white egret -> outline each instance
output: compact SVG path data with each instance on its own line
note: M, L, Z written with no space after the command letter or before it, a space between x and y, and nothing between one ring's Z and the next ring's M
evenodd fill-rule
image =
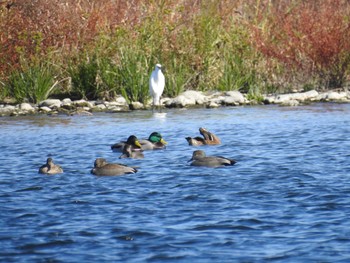
M153 99L153 108L156 106L160 106L160 98L164 90L165 82L165 78L162 72L162 67L160 64L156 64L155 67L155 68L150 77L149 86L149 88L150 94Z

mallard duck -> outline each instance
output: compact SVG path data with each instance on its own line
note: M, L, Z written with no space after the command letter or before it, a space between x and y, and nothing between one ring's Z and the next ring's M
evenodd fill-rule
M188 140L189 145L195 146L208 145L216 145L221 144L221 142L219 138L214 134L210 132L204 128L200 127L202 128L199 128L199 131L203 137L193 137L195 138L190 137L186 137L187 142Z
M63 169L60 166L53 163L53 159L51 158L47 158L46 164L41 166L39 169L39 173L46 174L54 174L63 173Z
M235 160L220 156L206 156L205 152L200 150L196 150L195 152L194 150L192 157L189 161L192 161L191 165L194 166L217 167L220 167L233 165L237 162Z
M165 149L166 147L167 142L163 139L161 134L157 132L152 132L149 137L148 139L139 140L140 143L142 147L142 150L156 150Z
M127 141L122 141L118 143L112 145L111 148L113 151L122 152L126 144L131 145L131 150L134 151L141 151L142 149L142 147L139 141L135 135L132 135L128 137Z
M97 158L94 163L94 167L91 171L92 174L102 176L110 176L128 174L133 174L137 172L137 169L128 166L123 164L115 163L107 163L107 161L103 158Z
M126 158L141 159L144 158L144 155L142 151L132 151L132 146L128 144L125 144L122 155L118 158L121 158L119 159Z

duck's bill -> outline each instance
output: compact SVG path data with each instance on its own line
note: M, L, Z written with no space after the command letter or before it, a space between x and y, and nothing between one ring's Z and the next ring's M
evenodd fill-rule
M135 145L140 148L142 148L142 146L138 140L136 142L135 140Z

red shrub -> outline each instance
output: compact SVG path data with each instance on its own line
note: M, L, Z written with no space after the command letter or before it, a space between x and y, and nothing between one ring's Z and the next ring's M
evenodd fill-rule
M343 0L332 0L298 1L288 0L269 5L267 1L263 1L258 14L258 24L253 30L253 42L260 51L268 57L275 58L282 62L289 67L294 69L298 69L311 75L316 74L320 77L321 81L325 87L333 88L343 86L350 63L350 5L349 1Z

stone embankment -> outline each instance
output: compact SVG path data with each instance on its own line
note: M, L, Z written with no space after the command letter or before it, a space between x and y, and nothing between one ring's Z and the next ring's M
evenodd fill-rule
M316 102L331 102L350 103L350 91L344 91L339 92L329 91L320 93L315 90L304 92L274 95L265 95L260 102L247 99L247 96L238 91L218 92L203 92L188 90L174 98L165 98L161 100L164 107L171 108L180 108L201 107L214 108L224 106L233 106L263 104L277 104L283 106L296 106ZM16 105L0 104L0 116L11 116L35 114L63 114L72 115L77 114L90 115L94 112L119 112L135 110L151 109L151 104L150 100L146 105L139 102L134 102L129 105L123 97L120 96L112 101L100 101L72 100L68 98L62 100L56 99L47 99L35 105L27 103L23 103Z

